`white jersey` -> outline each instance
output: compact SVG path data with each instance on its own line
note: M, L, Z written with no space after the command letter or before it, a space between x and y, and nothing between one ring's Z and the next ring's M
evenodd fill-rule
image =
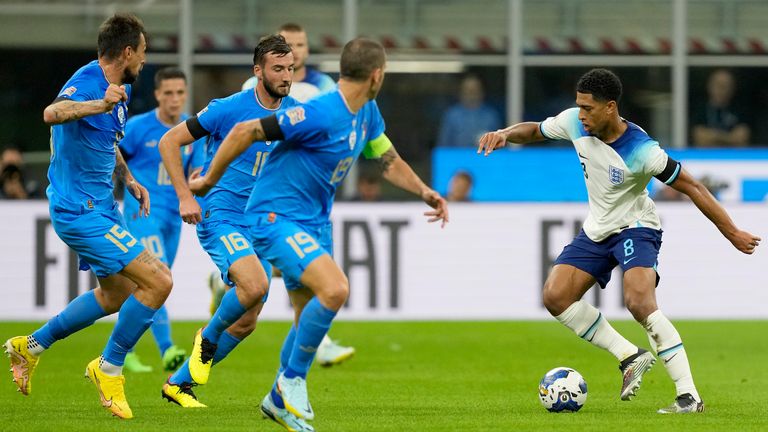
M584 171L589 203L589 214L583 226L584 232L591 240L598 242L626 228L643 227L661 229L660 221L656 213L655 205L648 195L647 186L651 178L664 172L668 161L668 154L643 129L630 122L626 122L628 127L622 136L610 145L587 133L578 118L579 108L571 108L541 122L539 128L543 135L550 139L564 139L572 141ZM679 165L667 183L671 183L676 179L680 169Z

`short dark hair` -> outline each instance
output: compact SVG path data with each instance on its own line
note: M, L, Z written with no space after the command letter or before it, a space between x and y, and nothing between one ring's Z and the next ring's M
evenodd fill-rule
M384 48L379 42L369 39L360 37L350 41L344 46L340 62L340 78L346 79L352 81L363 81L367 79L375 69L384 67L386 56Z
M277 55L278 57L282 57L292 52L290 45L286 41L284 37L278 34L273 34L262 37L259 41L254 50L253 63L255 65L263 66L267 55L271 53Z
M614 101L618 103L622 95L622 83L616 74L609 70L601 68L597 68L591 70L583 75L579 80L576 87L576 91L580 93L591 94L596 101L603 102Z
M300 25L295 23L285 23L279 27L278 32L305 32L304 28Z
M455 173L453 177L456 178L461 178L465 179L471 186L473 183L473 179L472 175L468 172L463 170L460 170Z
M145 29L141 20L133 14L127 13L117 13L101 24L99 28L98 43L98 56L106 58L111 60L119 57L124 48L129 46L135 50L138 49L142 33L146 37Z
M183 79L186 83L186 75L180 68L176 67L166 67L157 71L154 77L154 82L155 88L159 88L161 85L163 80L174 79Z

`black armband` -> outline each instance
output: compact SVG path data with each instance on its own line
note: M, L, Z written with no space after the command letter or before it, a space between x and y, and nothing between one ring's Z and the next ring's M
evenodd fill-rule
M279 126L280 125L275 114L266 117L261 119L261 125L265 135L265 141L275 141L284 139L284 135Z
M189 118L185 122L189 131L195 140L197 140L210 134L200 123L196 115Z
M666 166L662 172L654 176L656 178L660 181L668 185L670 185L676 181L679 176L681 169L681 163L676 161L669 156Z

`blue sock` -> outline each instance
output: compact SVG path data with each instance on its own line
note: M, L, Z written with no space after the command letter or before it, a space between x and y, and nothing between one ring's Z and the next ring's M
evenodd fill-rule
M91 290L77 297L68 304L63 311L51 319L43 326L32 334L39 344L47 349L55 342L91 325L98 319L107 315L97 301L93 290Z
M150 328L162 356L167 349L173 345L171 338L171 328L167 310L164 305L159 308L155 314Z
M176 385L180 385L186 383L192 383L194 382L189 371L189 359L188 357L179 369L173 374L169 378L169 383Z
M315 356L316 350L323 338L327 333L336 314L336 311L328 309L321 304L317 297L313 297L304 308L300 316L294 344L288 364L283 374L288 378L292 378L298 376L305 378L308 371Z
M217 344L223 332L243 315L247 311L238 300L235 288L229 290L225 293L219 306L214 315L202 332L202 336L207 339L213 344Z
M125 301L119 311L118 319L108 342L102 354L103 358L112 365L119 366L123 365L126 354L133 348L136 343L151 324L156 310L146 306L137 300L132 293Z
M291 353L295 342L296 332L296 327L294 323L291 327L284 341L283 345L281 349L280 358L280 366L279 373L283 372L287 368Z
M213 361L213 365L217 364L225 358L242 340L235 337L228 332L224 331L221 336L218 343L216 352L215 352Z

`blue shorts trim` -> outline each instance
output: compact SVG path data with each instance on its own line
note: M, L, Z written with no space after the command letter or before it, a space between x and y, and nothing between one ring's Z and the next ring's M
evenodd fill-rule
M624 272L635 267L657 268L659 251L661 246L662 231L644 227L638 228L629 228L611 236L600 242L595 242L587 237L583 229L570 244L566 246L554 264L564 264L571 265L592 275L603 289L610 280L612 270L617 266L621 267ZM657 285L659 280L657 272Z
M235 284L228 276L229 269L234 262L244 257L256 254L252 245L245 234L249 233L247 227L240 225L217 221L218 222L204 222L197 225L197 233L200 244L209 255L219 270L223 281L233 288ZM271 281L272 266L266 259L259 258L267 276Z
M52 225L58 236L80 256L80 270L84 271L92 269L97 277L106 277L121 271L145 249L141 242L136 239L129 231L116 203L109 208L77 209L69 211L57 206L51 206L50 212Z
M294 290L301 287L300 280L301 276L310 263L322 255L330 254L329 249L332 250L332 228L330 224L326 224L320 227L308 227L282 218L272 222L265 218L260 218L249 230L254 249L259 256L266 259L282 272L287 290Z

